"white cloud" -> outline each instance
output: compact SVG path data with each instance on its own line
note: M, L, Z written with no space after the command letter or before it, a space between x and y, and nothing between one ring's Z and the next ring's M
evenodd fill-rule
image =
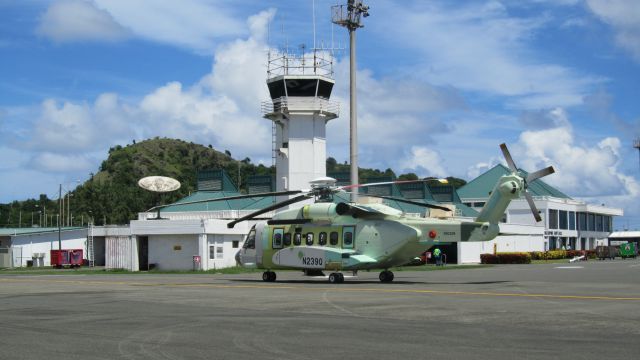
M453 86L464 90L493 95L510 97L507 106L523 109L532 109L579 105L584 94L595 84L601 83L604 79L579 73L565 66L545 62L530 44L538 32L546 26L548 21L543 15L526 18L512 16L504 6L496 2L466 5L444 6L429 2L401 7L391 6L381 9L392 18L403 19L392 27L378 28L392 41L399 39L411 39L401 44L414 52L408 54L420 59L415 65L416 73L437 85Z
M538 110L524 111L520 116L519 120L526 128L535 130L539 129L554 128L564 126L564 127L571 126L567 114L565 110L561 108L557 108L550 111L548 110Z
M46 152L37 154L31 161L34 168L40 171L47 172L56 172L61 173L78 172L82 173L91 168L93 164L94 160L87 157L88 156L73 154L75 155L66 155Z
M119 24L118 24L108 12L97 8L94 3L82 0L64 0L52 3L42 17L36 31L39 35L47 37L56 42L93 41L116 41L124 39L128 36L128 32Z
M97 6L106 11L120 24L129 29L135 36L145 39L187 48L203 53L210 54L215 47L217 40L224 37L241 35L246 34L246 27L243 21L238 20L232 9L236 2L228 2L217 0L206 1L202 0L151 0L141 1L119 0L95 0Z
M441 164L444 164L443 160L438 152L423 146L412 146L410 152L404 160L402 160L399 164L402 169L409 170L416 173L421 177L433 176L434 177L445 177L449 174Z
M212 71L192 86L185 86L179 82L171 82L145 95L139 103L127 103L122 101L117 94L105 93L98 96L94 102L77 102L46 99L36 111L35 121L29 121L29 131L19 132L15 128L11 137L22 139L13 146L19 151L28 152L14 167L25 166L41 172L84 174L96 171L99 158L103 157L106 150L116 144L123 144L135 139L163 136L188 140L204 144L212 144L219 149L232 149L235 156L248 156L257 161L270 158L271 136L271 124L261 117L259 100L269 98L264 82L266 74L263 66L266 59L265 28L275 11L269 10L251 17L248 22L253 34L244 40L237 40L220 47L215 56ZM12 112L2 117L14 122Z
M615 32L615 38L616 44L630 53L636 61L640 62L640 2L633 0L587 0L586 3L588 8L603 21L611 25Z
M514 148L514 157L518 166L531 171L550 165L555 167L556 173L543 180L556 187L573 197L587 199L612 206L618 206L633 213L638 213L637 203L640 199L640 183L634 178L623 173L621 169L621 153L622 143L619 138L611 137L604 138L596 145L591 147L575 143L574 136L572 129L567 127L560 127L552 129L537 131L528 131L521 134L519 142Z
M93 105L85 103L76 104L69 102L59 103L51 99L45 100L42 105L39 119L35 122L31 140L22 145L26 148L41 151L51 151L61 153L89 150L94 150L98 148L108 146L118 140L131 138L133 131L129 123L131 119L127 107L119 103L117 95L106 93L99 96Z

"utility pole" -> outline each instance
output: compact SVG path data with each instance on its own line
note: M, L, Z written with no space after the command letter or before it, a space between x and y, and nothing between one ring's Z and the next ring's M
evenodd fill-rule
M344 5L337 5L332 7L332 22L338 25L345 27L349 31L350 43L350 163L350 176L352 185L357 185L359 181L358 178L358 161L357 138L357 121L356 78L356 37L355 30L362 27L361 21L361 17L368 17L369 6L364 5L361 0L348 0L346 7L347 12L344 12ZM351 201L355 203L358 197L358 188L354 186L351 190Z
M59 249L57 250L61 250L61 220L60 214L62 214L62 184L60 184L59 191L59 204L60 212L58 215L58 241Z

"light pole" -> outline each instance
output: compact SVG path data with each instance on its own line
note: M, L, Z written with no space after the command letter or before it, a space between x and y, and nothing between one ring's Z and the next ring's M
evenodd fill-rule
M369 6L364 5L361 0L348 0L346 7L346 14L344 11L344 5L332 6L332 22L338 25L345 27L349 31L350 43L350 163L350 176L352 185L358 184L358 162L357 139L357 111L356 88L356 39L355 30L363 26L361 22L361 17L368 17ZM352 189L351 201L355 203L358 197L358 188L354 186Z

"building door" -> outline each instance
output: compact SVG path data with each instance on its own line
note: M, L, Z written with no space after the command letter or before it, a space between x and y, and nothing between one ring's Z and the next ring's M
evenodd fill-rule
M581 250L587 250L587 247L586 238L581 238Z
M138 254L139 270L144 271L148 271L149 269L148 252L148 237L144 236L140 237L138 237Z

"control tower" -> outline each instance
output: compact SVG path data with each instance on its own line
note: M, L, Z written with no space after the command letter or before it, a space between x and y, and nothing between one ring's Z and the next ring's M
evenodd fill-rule
M262 103L262 115L273 122L273 154L276 170L276 191L309 189L311 180L326 176L326 122L339 117L339 103L329 100L334 85L332 63L330 55L314 49L311 53L305 53L303 47L300 55L292 55L288 51L275 54L269 54L267 84L271 99Z

